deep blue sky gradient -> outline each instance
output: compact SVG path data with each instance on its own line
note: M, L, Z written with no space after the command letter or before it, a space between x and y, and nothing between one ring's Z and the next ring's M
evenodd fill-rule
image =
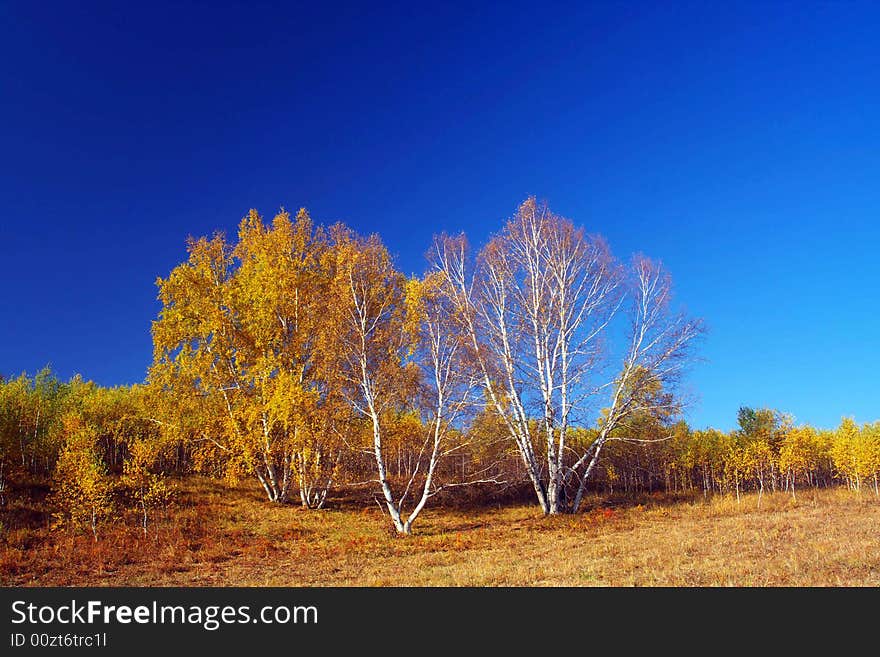
M151 357L150 322L159 311L154 283L185 257L185 237L234 228L251 206L270 216L280 207L307 207L318 221L342 220L361 232L379 231L405 272L419 272L433 232L466 230L474 243L483 242L528 194L546 198L555 210L606 236L619 257L640 251L663 260L675 277L678 299L711 327L689 385L701 398L687 416L695 426L732 427L738 405L773 406L819 426L834 426L844 414L865 422L880 418L878 298L880 226L880 5L876 3L650 3L554 5L546 3L388 7L272 4L0 3L0 186L0 373L14 374L50 363L64 378L78 372L105 385L142 381Z

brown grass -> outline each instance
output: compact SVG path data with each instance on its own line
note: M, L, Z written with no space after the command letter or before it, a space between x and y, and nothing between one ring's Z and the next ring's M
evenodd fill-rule
M595 497L590 510L575 516L545 518L531 506L467 509L428 509L409 538L393 537L379 508L338 502L335 508L318 512L268 505L253 487L229 488L207 480L186 482L182 504L144 539L133 518L122 518L104 529L97 544L90 535L48 529L34 506L18 501L18 510L7 510L0 547L0 583L7 585L271 586L391 586L395 585L660 586L755 586L880 585L880 503L870 494L861 498L846 490L805 491L795 500L785 494L765 495L759 506L757 497L681 501L647 498L640 504L602 506L608 501Z

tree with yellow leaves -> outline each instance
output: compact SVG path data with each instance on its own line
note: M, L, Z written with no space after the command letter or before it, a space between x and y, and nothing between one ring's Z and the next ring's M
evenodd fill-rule
M880 421L863 425L861 432L863 436L865 469L866 475L870 477L876 497L880 497Z
M795 489L799 478L803 477L804 482L809 486L818 486L819 469L828 458L827 447L819 432L809 426L804 425L790 429L786 433L780 448L779 459L779 468L786 475L792 496L796 496Z
M167 478L157 465L159 446L157 442L146 439L141 439L128 444L128 456L124 463L121 483L127 489L132 500L141 511L141 525L144 536L148 535L148 523L150 511L167 506L174 496L174 489L167 483Z
M864 468L861 462L859 445L860 439L860 431L858 426L852 418L843 418L839 427L835 430L831 448L831 453L836 470L846 481L849 488L860 492L864 472Z
M876 495L880 497L880 487L877 482L880 477L880 423L869 424L859 427L852 418L844 418L834 434L831 447L831 453L835 467L845 480L850 488L860 493L865 482L870 482Z
M53 500L58 511L56 515L61 521L68 520L74 526L88 525L96 542L98 538L98 524L110 515L114 506L113 492L114 486L95 444L97 433L94 427L88 425L79 414L69 413L62 418L64 443L53 472Z
M150 380L168 395L182 396L180 407L200 406L208 413L190 435L224 453L226 474L232 478L245 474L256 476L271 502L287 502L292 487L298 483L303 506L322 507L339 461L339 424L345 422L334 386L335 375L322 366L328 361L319 351L328 344L324 334L333 327L325 322L327 273L323 268L327 244L325 234L302 209L293 222L283 210L267 225L254 210L240 222L237 244L231 247L221 235L189 241L189 259L158 284L163 308L153 327L155 357Z

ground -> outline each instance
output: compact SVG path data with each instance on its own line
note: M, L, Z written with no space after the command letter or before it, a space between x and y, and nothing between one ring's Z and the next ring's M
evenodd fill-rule
M8 501L0 541L0 584L19 586L94 585L177 586L423 586L620 586L643 585L757 586L880 585L880 502L871 494L859 495L844 489L799 492L796 499L789 494L747 495L739 503L732 497L673 499L655 496L627 502L599 497L590 500L590 509L578 515L546 518L530 505L427 510L417 522L413 537L395 537L379 508L338 500L329 510L313 511L265 503L254 486L231 487L207 480L183 481L179 504L165 519L157 518L145 538L132 516L103 526L96 543L90 533L48 528L36 497Z

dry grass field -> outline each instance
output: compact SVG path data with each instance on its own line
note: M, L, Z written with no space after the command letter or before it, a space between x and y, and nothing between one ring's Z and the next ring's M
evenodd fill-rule
M341 501L323 512L305 511L296 506L276 507L262 501L255 487L230 488L209 481L184 482L180 503L171 517L156 523L146 538L131 520L104 527L97 544L89 534L72 534L63 528L51 531L35 497L12 500L4 512L0 554L0 584L21 586L98 585L179 586L393 586L397 585L460 586L880 586L880 504L871 493L860 497L845 489L804 491L795 499L788 495L745 496L740 504L731 498L676 500L649 497L626 503L596 497L586 513L545 519L535 508L527 505L427 510L412 537L394 537L377 506L359 506Z

